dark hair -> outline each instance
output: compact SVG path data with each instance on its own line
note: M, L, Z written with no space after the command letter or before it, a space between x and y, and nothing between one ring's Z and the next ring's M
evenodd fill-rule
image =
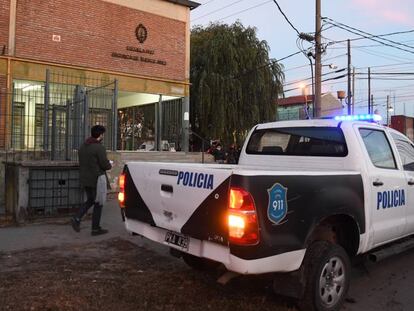
M98 138L101 134L105 133L106 130L104 126L100 125L96 125L91 128L91 136L94 138Z

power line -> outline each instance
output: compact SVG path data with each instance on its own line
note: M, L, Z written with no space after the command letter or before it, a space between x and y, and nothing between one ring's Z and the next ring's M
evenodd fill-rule
M285 83L284 86L286 86L301 82L312 79L312 77L307 77L309 78L300 79ZM322 76L324 76L337 73L342 72L346 70L346 68L341 68L341 69L326 73L321 75Z
M399 56L399 57L382 52L368 50L362 47L356 47L354 46L351 48L356 49L357 52L362 52L368 54L386 59L397 61L400 60L411 60L411 59ZM344 42L340 42L338 43L344 46L339 48L343 49L341 48L347 48L347 44L344 43ZM379 45L375 45L378 46L383 46L383 44ZM329 48L332 49L336 49L334 48Z
M404 34L413 33L414 31L414 30L409 30L405 31L401 31L389 33L377 35L372 35L368 37L381 37L379 38L390 36ZM360 40L371 39L366 37L361 37L360 34L356 34L360 37L350 39L350 41L358 41ZM347 38L346 40L333 41L328 44L344 43L347 42ZM331 24L332 26L332 22L327 24ZM336 26L335 24L334 26Z
M294 70L303 68L308 67L309 67L309 64L304 65L285 69L284 72L286 72Z
M375 68L381 68L388 67L401 66L405 65L412 64L414 65L414 61L412 62L404 62L391 64L381 65L372 66L362 67L356 67L356 69L360 69Z
M380 47L384 45L381 44L373 44L369 45L353 45L352 47L353 49L364 48ZM341 47L330 47L330 49L343 49L348 47L345 44ZM404 42L414 42L414 40L407 40L405 41L401 41ZM337 43L342 43L343 42L339 42ZM332 27L336 27L334 26L332 25ZM362 38L360 39L364 39L366 38ZM335 44L337 44L336 43L332 43Z
M232 6L243 1L246 1L244 0L238 0L236 1L235 1L227 5L212 11L208 13L198 17L192 20L192 22L202 18L210 15L215 13Z
M304 65L298 66L297 67L293 67L285 69L284 68L284 72L286 72L298 69L305 68L311 66L308 64ZM344 55L339 55L331 58L325 59L324 60L325 62L329 60L335 59L343 56L346 56L346 54L342 54ZM324 66L330 65L325 63L326 64L321 64Z
M279 62L288 58L292 57L301 53L301 51L297 51L299 52L296 52L282 58L275 60L273 61L278 62Z
M268 0L266 1L253 6L237 12L231 14L224 17L217 19L220 20L224 20L233 16L238 15L241 13L243 13L264 5L269 3L273 1L272 0Z
M279 59L271 59L268 63L250 70L242 73L238 75L233 77L233 79L237 79L240 78L240 77L265 67L273 65L273 64L281 61L292 57L301 53L300 51L293 53Z
M398 78L388 77L390 78L382 77L371 77L371 80L377 80L398 81L414 81L414 78ZM367 80L370 78L357 78L357 80Z
M408 88L410 88L414 87L414 84L409 84L400 86L395 86L391 89L395 91L396 90ZM390 90L390 88L374 88L375 92L389 92ZM363 92L369 89L365 88L358 88L359 93L360 92Z
M342 75L326 79L321 81L321 82L325 82L339 79L346 77L347 77L346 73L345 75ZM289 90L284 90L284 93L289 92L295 90L302 89L299 87L295 87L297 88L287 89ZM305 86L309 86L312 84L308 84Z
M202 4L204 6L216 0L210 0Z
M293 25L289 19L285 14L276 0L273 0L273 1L276 5L278 9L288 23L296 32L299 36L300 34L300 33L297 28Z
M351 26L338 22L328 17L323 18L326 19L330 21L335 25L340 25L348 28L362 33L366 35L371 36L371 40L373 38L378 38L381 40L386 41L390 43L398 45L407 47L411 49L414 49L414 47L403 43L387 39L388 38L383 38L377 35L374 35L370 33L366 32ZM414 32L414 30L410 30L410 32Z
M325 61L336 59L342 57L347 56L347 54L342 54L332 57L324 59L323 60L323 61L327 62Z
M374 75L414 75L414 72L372 72L369 74ZM356 73L359 75L367 75L367 73Z
M382 44L383 45L390 47L407 52L413 54L414 54L414 50L409 50L393 45L374 39L374 37L379 37L375 35L367 36L344 27L340 25L329 22L327 23L335 25L338 28L342 29L346 31L360 36L366 39L368 39ZM337 43L339 43L338 41Z
M365 53L371 55L385 59L394 61L405 60L410 60L410 58L400 57L396 57L392 55L387 54L383 52L374 51L370 51L363 48L360 48L355 51Z
M394 55L390 55L382 52L375 52L362 48L360 48L355 51L360 52L361 52L372 55L378 57L386 59L395 61L402 60L411 60L411 59L403 57L395 57ZM343 45L343 48L347 48L347 44L344 42L339 41L336 43L332 43L332 39L330 44L339 44ZM326 39L330 40L329 38L323 37ZM380 45L383 46L383 44Z

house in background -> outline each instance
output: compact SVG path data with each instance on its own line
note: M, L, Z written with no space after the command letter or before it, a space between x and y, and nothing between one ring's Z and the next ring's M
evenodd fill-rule
M297 96L293 96L285 98L280 98L276 101L277 107L276 120L282 121L283 120L298 120L307 118L307 114L312 118L313 114L313 109L312 105L314 97L313 95L301 95ZM343 106L341 102L331 93L322 94L321 113L321 117L325 117L330 116L339 115L343 114ZM305 107L307 107L308 114L306 111Z

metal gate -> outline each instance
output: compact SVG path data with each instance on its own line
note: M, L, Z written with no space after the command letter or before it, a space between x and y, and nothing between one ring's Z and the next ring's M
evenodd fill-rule
M104 144L107 149L116 150L117 108L117 80L112 81L70 76L64 74L46 71L46 83L21 83L13 86L11 113L5 120L10 120L11 126L5 130L6 137L4 140L6 144L7 162L29 160L77 161L77 151L83 142L90 134L90 128L94 125L99 124L106 127L106 132L104 140Z
M52 122L45 121L45 131L50 131L50 136L47 132L45 137L51 139L50 146L47 141L43 149L51 151L51 160L59 159L62 160L77 160L77 151L85 139L90 136L90 128L95 125L99 124L106 127L106 134L104 138L104 144L107 149L116 150L116 124L117 120L116 116L117 106L117 82L100 81L100 86L97 82L89 86L85 80L83 85L79 84L73 86L73 98L67 98L60 102L45 102L46 117L51 118ZM47 72L46 85L52 85L45 90L46 94L45 98L55 98L49 95L53 92L53 87L58 88L66 88L71 84L66 84L51 82L55 78L53 74Z
M0 145L5 151L5 170L8 177L6 183L10 185L5 196L6 206L6 211L18 215L26 215L30 218L43 217L71 213L83 203L83 192L79 183L78 152L79 148L86 138L90 136L90 128L94 125L99 124L106 127L104 142L106 149L116 150L117 106L117 80L113 81L71 76L67 74L47 71L45 82L26 81L18 80L14 81L12 92L8 94L0 94L0 99L6 107L10 97L11 107L4 112L0 110Z

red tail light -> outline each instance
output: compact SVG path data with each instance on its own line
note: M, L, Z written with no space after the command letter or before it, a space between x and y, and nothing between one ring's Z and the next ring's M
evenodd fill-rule
M119 188L118 199L120 207L123 208L125 207L125 175L124 173L119 176Z
M256 245L259 241L259 234L258 223L255 205L253 198L249 192L241 188L232 188L230 190L230 194L228 210L229 241L234 244L243 245Z

